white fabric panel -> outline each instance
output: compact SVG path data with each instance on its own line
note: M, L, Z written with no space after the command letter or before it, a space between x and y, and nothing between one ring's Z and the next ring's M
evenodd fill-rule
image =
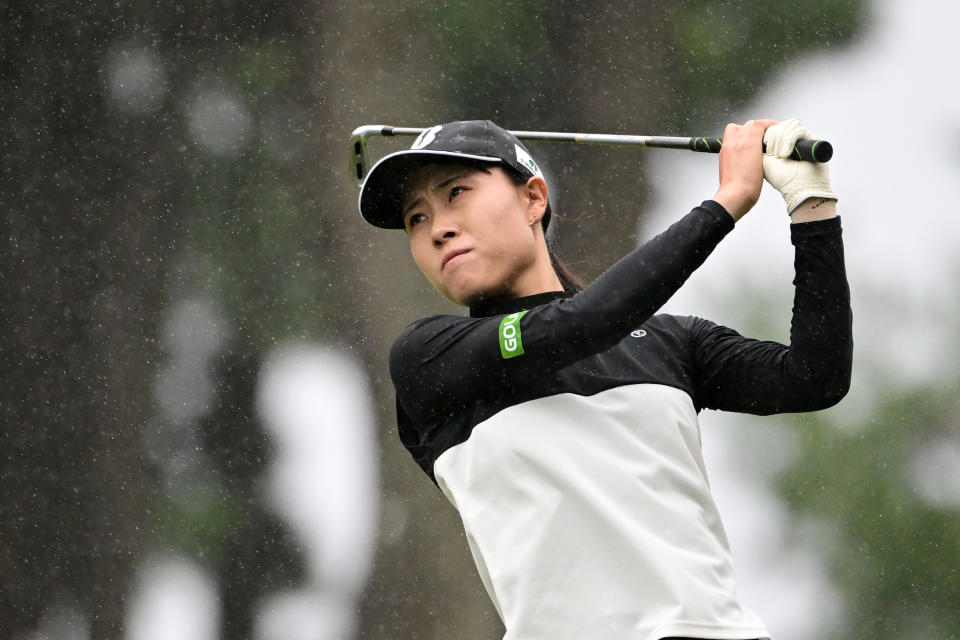
M653 639L669 636L712 638L760 638L769 636L760 618L737 602L730 549L709 486L701 452L698 416L687 393L664 385L640 384L617 387L592 396L562 394L515 405L478 424L467 441L446 451L434 464L438 484L460 513L479 573L507 628L505 640L616 638Z

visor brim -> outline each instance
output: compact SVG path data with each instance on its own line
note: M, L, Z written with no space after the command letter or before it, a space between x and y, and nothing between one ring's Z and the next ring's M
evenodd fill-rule
M387 155L375 164L368 173L361 188L358 205L362 217L371 225L386 229L404 229L402 213L404 185L409 173L416 168L435 162L453 162L460 160L467 162L478 162L497 164L504 162L496 157L435 150L416 150L410 149Z

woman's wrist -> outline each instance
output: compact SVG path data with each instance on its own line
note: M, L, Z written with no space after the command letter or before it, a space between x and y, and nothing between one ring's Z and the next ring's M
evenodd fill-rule
M806 200L799 205L790 215L791 223L798 223L829 219L830 218L836 217L836 200L831 198L813 197Z
M756 201L750 194L746 194L742 191L736 191L720 188L714 195L712 199L723 207L736 222L745 215L752 207Z

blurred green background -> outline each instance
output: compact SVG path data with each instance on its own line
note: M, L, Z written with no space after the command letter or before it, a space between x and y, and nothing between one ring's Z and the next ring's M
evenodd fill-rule
M503 631L473 569L455 512L398 444L386 357L390 342L408 322L429 313L451 311L411 265L403 236L367 227L359 218L347 160L349 133L360 124L426 125L457 119L488 118L507 128L668 135L715 135L798 57L836 55L859 45L874 17L875 5L864 0L583 2L528 0L486 2L133 2L7 4L3 7L0 105L3 239L0 341L0 636L14 638L140 638L128 624L144 561L161 553L189 559L205 571L215 593L212 638L268 638L256 620L265 597L310 580L302 543L265 499L264 481L276 449L257 412L256 392L261 365L278 344L301 342L333 346L359 363L366 375L378 444L378 537L369 551L373 565L353 606L356 638L495 638ZM957 485L957 378L921 387L888 380L881 400L833 418L794 416L769 427L795 432L797 451L772 485L791 514L817 523L829 577L844 603L818 634L839 640L863 637L952 638L960 636L960 529L955 492L935 501L911 484L910 452L930 448L952 455L930 482ZM679 153L543 145L533 151L553 179L563 256L589 280L653 230L644 212L657 187L685 189L683 184L646 173L650 153ZM166 384L173 362L191 361L203 384ZM373 140L378 156L402 145ZM857 353L883 347L858 338ZM686 193L693 206L711 193ZM761 317L743 333L767 328Z

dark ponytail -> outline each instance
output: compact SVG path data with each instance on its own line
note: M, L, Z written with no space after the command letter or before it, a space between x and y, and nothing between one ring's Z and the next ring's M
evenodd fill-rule
M553 268L565 291L572 291L577 292L583 289L584 285L582 281L560 258L556 249L558 232L558 224L554 223L553 230L547 239L547 243L550 260ZM548 203L542 222L545 236L552 220L552 213L550 204Z
M569 269L565 263L551 250L549 253L551 264L559 279L565 291L571 291L578 292L583 289L583 284L579 277Z

